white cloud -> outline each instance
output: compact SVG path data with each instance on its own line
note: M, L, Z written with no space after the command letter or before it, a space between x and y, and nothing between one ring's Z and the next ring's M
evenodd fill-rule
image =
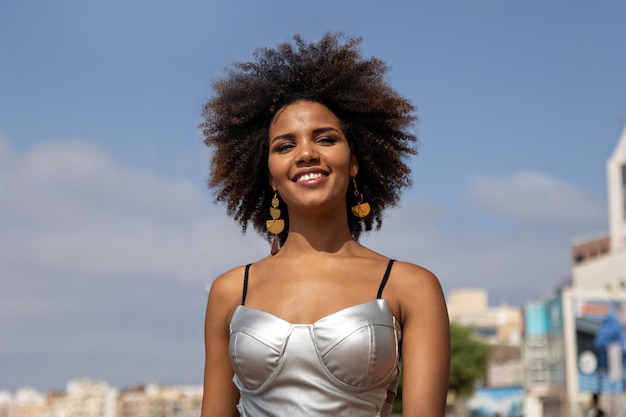
M462 287L475 287L488 289L491 302L521 305L530 299L549 296L556 287L568 279L570 272L570 245L574 239L606 227L607 211L604 199L574 185L560 181L538 172L518 172L507 178L496 178L476 173L469 179L463 196L450 204L438 204L419 197L406 200L402 206L390 212L380 233L366 237L363 242L384 253L425 266L437 274L446 292Z
M66 379L84 375L101 378L119 386L166 377L173 383L200 383L202 370L202 325L206 296L204 289L216 275L237 265L246 263L266 255L270 246L251 231L242 239L238 225L226 216L223 207L214 206L208 191L188 181L171 179L153 172L118 165L104 149L84 141L55 140L40 143L23 152L13 149L9 141L0 135L0 334L0 375L0 388L12 389L28 384L43 388L63 385ZM382 231L364 235L361 242L385 255L422 265L437 273L446 292L461 287L484 287L494 302L506 301L519 305L531 297L548 295L569 271L569 245L571 240L606 218L598 197L538 173L520 173L504 180L478 175L471 178L465 198L483 212L475 212L463 198L452 205L440 205L421 196L407 196L402 206L388 212ZM517 227L500 229L483 227L474 215L498 214Z
M0 219L5 229L0 241L0 258L4 264L32 274L55 271L70 274L97 275L112 277L147 276L165 276L183 281L208 282L210 277L204 274L216 263L228 262L231 256L223 251L240 246L240 239L236 224L224 215L224 209L212 205L208 191L200 190L189 182L163 178L153 173L135 171L115 164L104 150L84 141L52 141L38 144L21 156L9 151L2 154L15 156L0 169L1 182L8 186L0 188Z
M569 244L576 230L560 230L555 235L549 228L539 229L531 233L519 233L515 231L495 231L470 225L459 228L449 226L472 220L464 215L465 208L457 203L452 209L418 198L406 201L401 207L390 212L380 232L364 237L363 243L384 254L421 265L429 269L438 276L446 293L458 288L484 288L488 290L490 301L494 303L505 302L519 306L531 298L548 296L569 273Z
M210 193L185 180L176 180L118 165L105 150L86 141L55 140L40 143L23 152L13 149L7 139L0 136L0 311L0 370L0 388L31 384L50 387L50 381L63 375L62 364L74 369L73 377L85 374L107 377L112 383L136 383L139 375L199 376L202 365L202 319L206 299L205 288L216 275L236 265L266 255L269 245L252 234L242 238L238 225L226 216L223 208L212 205ZM38 358L46 358L47 367L28 366L27 362L36 363ZM199 380L178 380L185 383L198 383ZM107 361L117 363L113 369Z
M508 178L496 178L478 174L474 175L470 178L467 191L470 202L477 207L490 213L522 223L544 224L551 225L575 225L596 226L605 224L607 209L605 198L591 193L587 191L539 172L519 172Z

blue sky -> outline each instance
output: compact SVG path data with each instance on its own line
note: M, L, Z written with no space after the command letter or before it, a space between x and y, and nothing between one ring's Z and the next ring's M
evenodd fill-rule
M626 3L619 1L508 1L472 0L439 2L407 1L197 1L7 1L0 3L0 343L0 389L14 390L28 384L42 390L62 388L67 379L84 376L103 379L121 387L149 381L183 384L202 382L202 324L208 283L222 271L265 255L270 248L251 232L244 237L205 188L209 155L197 130L202 105L211 94L210 83L233 61L250 59L253 48L278 44L296 33L313 41L329 30L363 37L363 55L380 57L390 65L389 83L418 106L420 154L411 161L415 185L405 193L402 206L389 212L382 230L364 237L362 242L384 254L426 266L438 275L446 292L465 287L488 288L491 304L519 304L546 296L569 276L570 245L575 239L607 232L605 163L616 145L626 121Z

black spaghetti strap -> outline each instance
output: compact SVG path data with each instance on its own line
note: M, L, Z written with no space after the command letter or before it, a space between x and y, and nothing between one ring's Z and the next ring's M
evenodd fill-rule
M377 295L377 299L381 299L383 291L386 284L388 280L392 266L395 261L394 259L390 259L387 266L386 270L381 282Z
M252 264L247 264L245 267L244 280L243 285L242 298L241 305L244 305L247 293L248 281L249 269L251 265Z

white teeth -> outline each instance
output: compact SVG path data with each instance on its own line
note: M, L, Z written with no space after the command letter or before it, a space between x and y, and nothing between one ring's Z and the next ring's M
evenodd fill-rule
M322 178L324 175L321 173L307 173L298 177L296 181L298 182L303 181L308 181L310 180Z

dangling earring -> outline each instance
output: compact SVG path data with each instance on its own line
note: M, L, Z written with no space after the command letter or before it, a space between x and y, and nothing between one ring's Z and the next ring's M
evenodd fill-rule
M279 252L279 243L278 234L283 231L285 226L284 219L279 219L281 212L278 208L279 204L279 199L275 190L274 195L271 201L270 214L273 220L266 220L266 226L267 230L274 235L272 242L271 252L272 256Z
M356 217L363 218L367 216L370 212L370 207L369 203L363 201L363 196L358 190L356 182L354 177L352 177L352 181L354 186L354 193L353 193L356 198L358 202L357 204L351 207L351 211Z

